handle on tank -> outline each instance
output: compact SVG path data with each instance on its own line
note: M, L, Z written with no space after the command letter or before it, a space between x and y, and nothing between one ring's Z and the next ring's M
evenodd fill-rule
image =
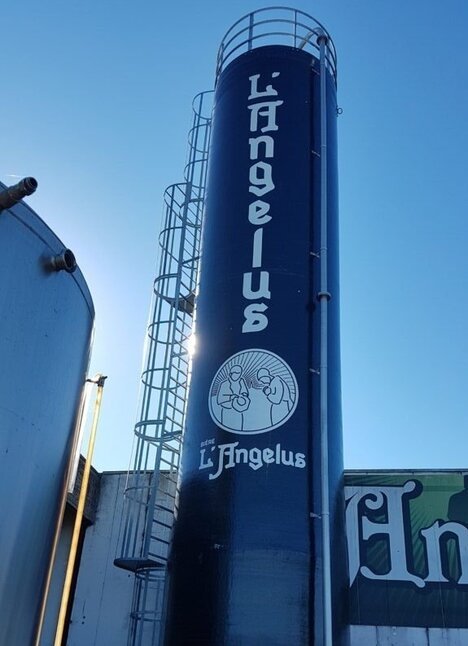
M34 193L37 189L38 183L36 179L32 177L26 177L16 184L1 191L0 192L0 212L13 206L23 198Z

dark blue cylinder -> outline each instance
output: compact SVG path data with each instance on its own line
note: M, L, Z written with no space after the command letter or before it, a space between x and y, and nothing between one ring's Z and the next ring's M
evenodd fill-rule
M319 406L320 314L317 295L320 290L320 67L318 59L302 50L281 46L264 46L241 55L222 72L216 89L202 252L202 267L197 309L197 353L194 359L183 456L180 502L170 562L165 639L167 646L238 644L267 645L320 644L321 625L320 424ZM336 148L336 97L334 81L327 71L328 121L329 285L332 296L329 307L329 426L333 561L339 571L334 576L334 597L337 632L341 621L344 542L340 481L342 472L339 352Z

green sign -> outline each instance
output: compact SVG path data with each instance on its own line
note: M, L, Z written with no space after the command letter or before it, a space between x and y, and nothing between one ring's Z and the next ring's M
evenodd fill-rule
M397 472L393 473L357 474L349 473L345 475L346 510L350 587L350 624L467 628L468 624L468 472Z

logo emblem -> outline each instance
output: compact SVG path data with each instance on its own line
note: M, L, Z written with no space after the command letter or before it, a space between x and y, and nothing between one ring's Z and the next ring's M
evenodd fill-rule
M299 393L296 378L287 363L274 353L259 349L249 349L235 354L225 361L216 373L211 385L209 395L209 409L213 421L226 431L238 434L252 435L270 431L284 424L293 414L297 405Z

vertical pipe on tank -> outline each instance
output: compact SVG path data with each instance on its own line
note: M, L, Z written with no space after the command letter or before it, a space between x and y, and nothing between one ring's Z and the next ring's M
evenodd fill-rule
M73 435L73 447L70 453L70 458L67 470L67 476L63 486L60 498L60 508L55 528L47 573L38 621L37 620L36 633L34 639L34 646L40 646L50 588L58 546L62 530L63 521L67 500L67 495L73 493L77 474L80 454L81 440L84 428L85 413L89 394L89 384L86 380L82 390L76 423Z
M58 618L54 644L56 646L61 646L65 630L66 617L69 606L72 585L72 581L75 569L80 537L82 530L82 526L92 462L100 413L104 384L107 377L99 374L93 379L86 380L97 385L97 393L95 401L92 425L90 432L87 454L85 460L81 485L69 553Z
M324 637L323 646L332 646L331 560L330 553L330 524L329 479L328 431L328 303L330 296L328 289L328 233L327 174L328 170L327 155L327 135L326 54L327 36L320 31L317 40L320 51L320 164L321 183L320 198L320 221L321 225L320 242L320 290L318 297L320 304L320 418L321 440L321 497L322 507L321 512L323 552L323 625Z

